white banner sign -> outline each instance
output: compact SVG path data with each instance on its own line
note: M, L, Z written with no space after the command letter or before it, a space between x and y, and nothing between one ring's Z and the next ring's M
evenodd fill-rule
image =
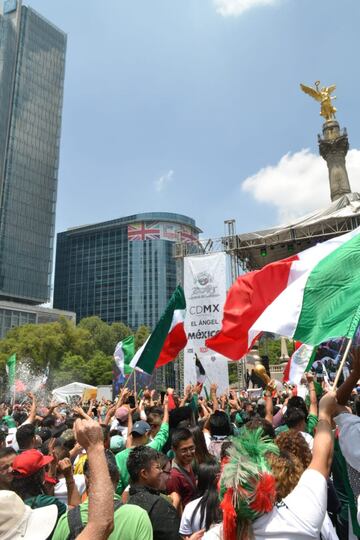
M198 375L195 363L195 353L197 354L205 371L205 383L208 389L211 383L217 383L219 393L227 392L229 384L228 373L228 362L226 358L207 348L205 344L206 339L216 334L221 328L224 304L226 296L226 254L221 252L213 254L188 257L184 258L184 289L187 307L185 326L188 338L188 342L184 352L184 384L196 384Z

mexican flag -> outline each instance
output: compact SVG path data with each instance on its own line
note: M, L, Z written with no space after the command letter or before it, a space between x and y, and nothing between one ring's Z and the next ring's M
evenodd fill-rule
M309 371L314 361L316 353L316 348L305 344L299 344L299 346L294 352L290 358L284 370L283 377L283 382L288 382L295 385L299 385L301 381L303 374L307 371Z
M184 324L186 305L184 293L182 287L178 286L172 295L164 312L152 333L142 347L136 353L130 364L131 368L140 368L150 375L154 369L162 366L174 360L178 354L185 346L187 342L187 337L184 328Z
M123 376L130 375L133 371L131 367L130 368L130 363L134 356L135 352L135 346L134 337L135 336L131 335L123 340L117 343L114 353L114 360L116 365Z
M197 383L200 384L204 384L206 377L206 373L205 369L202 364L196 353L195 352L195 357L196 375Z
M8 378L8 382L10 387L13 387L15 383L16 365L16 353L15 353L9 357L6 362L6 371Z
M239 277L230 290L225 303L222 328L218 335L205 341L208 347L234 360L240 359L248 350L261 332L266 331L298 340L308 345L315 346L332 338L353 336L360 319L360 227L346 234L328 240L289 258L269 264L260 270L249 273Z

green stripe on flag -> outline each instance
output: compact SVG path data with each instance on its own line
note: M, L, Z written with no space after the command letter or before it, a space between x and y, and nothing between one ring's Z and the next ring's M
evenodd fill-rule
M175 310L186 310L186 303L184 293L182 287L179 285L175 290L170 299L164 312L152 333L143 347L137 354L140 353L139 358L135 358L131 366L139 368L149 374L152 374L163 347L172 323L173 315Z
M123 376L131 374L133 370L130 366L130 363L135 354L135 343L134 336L130 335L116 345L114 356L114 360L118 368Z
M319 262L309 275L304 291L303 302L296 330L293 338L309 345L317 345L332 338L341 337L352 338L355 332L360 319L360 234L352 238Z
M6 370L8 377L8 382L10 387L11 387L15 384L16 366L16 353L15 353L9 357L6 363Z

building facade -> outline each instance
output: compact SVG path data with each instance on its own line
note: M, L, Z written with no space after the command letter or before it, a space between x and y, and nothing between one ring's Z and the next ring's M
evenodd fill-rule
M31 304L40 304L49 301L51 280L58 173L66 46L66 35L32 9L21 5L21 0L5 0L0 15L0 299Z
M165 308L169 299L177 284L176 263L173 254L174 243L178 240L190 242L196 240L201 231L197 227L194 220L182 215L162 212L139 214L92 225L74 228L58 234L57 239L54 293L54 308L76 312L78 321L85 317L96 315L108 323L121 321L135 330L142 325L154 328ZM173 368L169 367L166 371L173 372ZM166 378L168 382L172 381L171 376Z
M2 301L0 299L0 339L4 338L10 329L27 324L42 324L56 322L62 317L64 317L75 324L76 320L76 316L75 313L47 308L43 306L31 306L33 305Z

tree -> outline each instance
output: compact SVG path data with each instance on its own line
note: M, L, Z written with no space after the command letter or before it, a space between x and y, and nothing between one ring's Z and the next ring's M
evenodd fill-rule
M112 354L114 350L113 335L110 327L107 323L103 321L97 316L91 316L93 317L88 317L81 320L78 326L78 328L84 329L88 331L91 337L93 344L95 350L100 350L105 352L110 355Z
M87 380L89 384L98 385L108 385L112 383L112 373L113 363L112 356L107 356L104 352L100 351L96 351L94 355L91 359L87 364L86 368Z
M22 362L28 364L33 374L42 374L47 366L50 366L49 386L57 386L76 381L95 385L102 384L111 384L113 361L112 356L117 342L133 333L129 327L119 321L109 325L97 317L90 317L82 320L76 327L70 320L62 318L57 322L37 325L31 324L13 328L4 339L0 340L0 375L5 376L5 364L11 354L16 353L19 364ZM135 334L135 340L138 348L142 345L149 335L149 329L142 325Z
M130 335L134 332L127 326L124 323L120 322L115 322L111 324L111 330L113 342L115 347L118 342L121 341Z

